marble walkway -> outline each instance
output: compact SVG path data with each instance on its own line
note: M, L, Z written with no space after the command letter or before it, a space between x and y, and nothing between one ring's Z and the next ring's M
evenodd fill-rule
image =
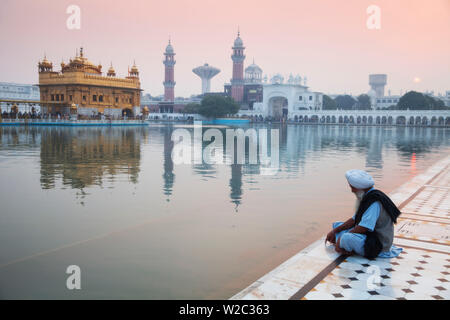
M450 299L450 155L431 167L426 172L415 177L392 192L389 195L402 212L395 227L395 245L403 248L403 252L395 259L377 259L371 261L360 256L344 257L335 252L333 245L324 245L324 236L231 298L235 300L244 299L289 299L296 300L341 299L371 299L397 300L406 299L435 300Z

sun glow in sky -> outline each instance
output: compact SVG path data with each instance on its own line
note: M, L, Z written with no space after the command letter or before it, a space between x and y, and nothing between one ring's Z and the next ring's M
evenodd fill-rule
M212 91L223 91L223 84L230 81L232 71L231 48L239 26L245 47L245 67L255 61L269 77L278 72L286 77L291 73L306 76L311 90L329 93L363 93L369 90L368 73L386 73L388 77L387 88L394 94L410 89L443 92L450 89L450 0L421 1L417 0L351 0L343 1L321 0L316 1L296 0L269 1L265 0L178 0L174 1L142 0L113 1L109 0L2 0L0 4L0 33L2 42L0 82L38 83L37 63L45 54L58 70L61 61L73 57L80 46L84 46L85 54L94 64L101 63L105 72L111 63L122 78L135 60L140 72L142 89L153 95L163 94L163 52L170 37L176 53L175 80L175 96L188 96L201 91L201 80L192 72L193 68L207 63L222 70L211 82ZM67 7L74 4L81 8L81 30L70 30L66 27ZM371 30L366 27L368 16L365 9L373 4L381 8L381 29ZM410 79L421 78L419 82Z

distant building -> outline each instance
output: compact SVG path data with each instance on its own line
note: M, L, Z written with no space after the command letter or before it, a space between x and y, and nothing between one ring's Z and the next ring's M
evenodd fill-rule
M252 110L248 110L240 109L239 115L261 120L268 118L275 120L286 119L293 119L297 118L306 110L313 110L317 111L322 110L323 102L323 94L319 92L311 92L307 86L301 84L300 76L296 79L291 77L286 84L282 75L276 74L271 78L270 83L263 83L263 95L262 102L254 103Z
M37 85L25 84L14 83L0 82L0 100L18 100L39 101L40 99L39 87ZM40 112L40 105L36 103L37 104L19 103L15 103L18 109L18 112L24 113L25 112L33 112L31 111ZM9 112L9 110L13 105L12 103L8 105L9 104L4 102L1 104L2 108L1 112Z
M375 98L375 109L381 109L389 107L393 105L397 105L401 97L400 95L391 95L387 96L384 96Z
M179 101L179 98L175 98L175 93L174 89L176 84L174 76L174 67L176 63L175 58L175 52L170 40L164 52L164 58L163 62L164 66L164 95L162 96L153 97L147 94L144 99L141 103L141 110L145 113L180 113L184 108L186 104L183 100Z
M231 57L233 62L232 77L231 82L224 85L224 92L241 105L241 109L246 110L252 110L254 103L262 102L263 95L262 76L262 69L253 62L252 64L245 69L245 76L244 73L244 62L245 58L244 51L245 47L238 31L238 35L234 42L233 48L233 54Z
M450 90L446 91L446 92L443 100L446 106L450 107Z
M244 92L244 61L245 59L243 42L240 37L240 33L238 30L238 35L234 42L233 48L233 53L231 57L233 62L232 76L231 83L231 96L235 101L239 103L243 102Z
M423 94L431 97L435 99L439 99L439 100L443 101L444 105L448 107L450 107L450 91L447 90L444 95L440 93L436 95L434 92L435 91L427 91L423 93Z
M192 70L192 71L201 78L202 82L202 94L204 94L210 92L210 82L212 78L220 72L220 69L213 67L206 63L202 66L197 67Z
M376 97L383 97L384 95L384 89L387 82L387 75L385 74L370 74L369 77L369 84L371 87L371 91L372 89L375 93Z
M371 100L371 106L373 110L381 109L391 107L389 106L397 105L402 95L391 95L389 90L387 95L384 94L385 90L385 86L387 83L387 74L369 74L369 84L371 88L367 94Z
M174 80L174 67L176 63L175 58L174 60L175 53L170 41L169 42L164 53L165 59L163 63L165 67L165 81L163 82L164 88L164 102L174 102L174 88L176 83Z
M38 64L39 72L39 82L41 106L43 113L64 115L69 114L75 114L87 116L91 116L101 114L113 116L118 116L125 115L130 116L140 112L140 90L139 72L135 64L130 69L126 78L118 78L112 65L109 69L105 77L102 73L102 66L93 64L84 57L83 48L81 48L79 54L67 64L61 62L61 72L53 71L53 64L45 58Z

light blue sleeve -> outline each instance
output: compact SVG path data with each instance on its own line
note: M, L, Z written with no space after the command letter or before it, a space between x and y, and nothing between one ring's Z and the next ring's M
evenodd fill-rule
M375 227L377 221L380 214L380 202L376 201L363 213L362 218L359 224L357 225L364 227L373 231Z

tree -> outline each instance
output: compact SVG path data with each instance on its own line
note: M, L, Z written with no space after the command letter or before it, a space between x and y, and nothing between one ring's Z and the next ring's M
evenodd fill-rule
M430 108L430 99L428 99L421 93L414 91L410 91L405 94L399 99L398 106L400 110L404 110L408 109L415 110L429 110Z
M240 108L239 104L238 104L230 97L226 97L218 95L207 95L203 97L203 98L198 108L198 113L206 117L211 118L216 118L225 116L230 114L234 114L238 112Z
M434 98L430 96L426 95L424 95L429 105L430 109L435 110L439 110L448 109L448 107L446 107L444 102L442 100Z
M196 103L188 103L181 112L189 114L194 114L199 113L199 109L200 105Z
M362 110L366 110L371 109L371 101L370 97L366 94L362 94L357 97L358 102L358 106L357 109Z
M356 102L356 100L352 97L349 95L339 95L334 99L338 108L346 110L348 110L352 109Z
M325 110L336 110L337 107L336 104L335 100L334 100L327 95L323 95L323 104L322 109Z

